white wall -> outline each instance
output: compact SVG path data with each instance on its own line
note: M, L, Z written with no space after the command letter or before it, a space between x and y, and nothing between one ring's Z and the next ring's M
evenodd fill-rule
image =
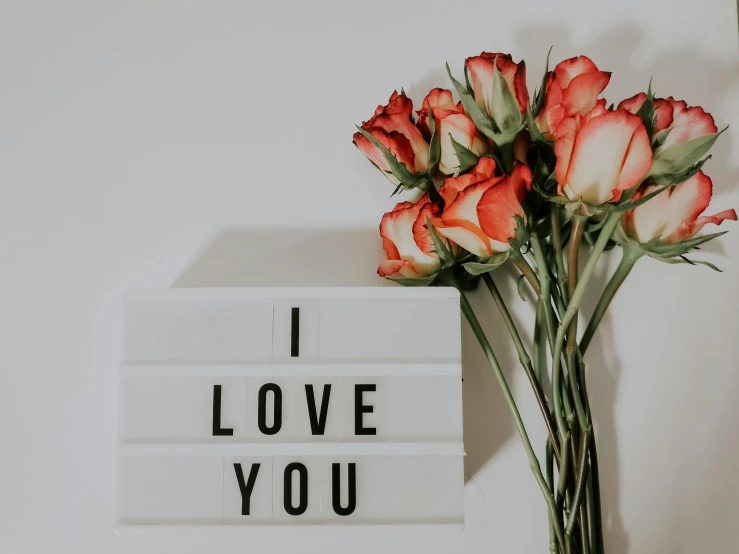
M553 60L584 53L615 74L606 95L616 101L645 88L651 74L657 91L703 105L722 123L736 124L720 141L707 168L717 188L713 211L739 206L739 106L739 75L736 6L732 0L625 0L610 3L574 1L364 2L99 2L78 0L63 2L4 2L0 8L0 437L0 552L144 553L217 551L357 553L546 552L545 510L500 395L468 329L464 335L467 529L463 535L301 539L280 535L259 535L243 540L191 537L116 537L112 531L121 291L125 288L206 285L377 285L378 219L391 206L390 189L351 144L352 128L401 85L417 103L431 86L446 86L445 60L459 73L464 57L485 50L510 52L528 61L530 89L539 78L548 46L554 44ZM736 545L739 402L737 281L739 226L725 223L731 233L703 252L727 272L642 261L621 292L587 358L599 434L609 552L729 552ZM544 437L533 402L497 315L485 318L538 445ZM503 271L499 279L509 298L516 299L511 273ZM518 317L529 319L531 303L518 307ZM489 300L480 294L476 305L490 309Z

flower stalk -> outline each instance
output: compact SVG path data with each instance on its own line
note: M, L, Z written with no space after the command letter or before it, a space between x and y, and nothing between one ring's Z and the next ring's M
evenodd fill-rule
M553 424L548 406L538 380L534 372L530 358L508 309L498 289L489 273L483 274L483 279L508 329L516 349L518 353L519 361L525 372L535 396L549 434L554 454L559 461L560 453Z
M461 309L472 329L494 373L514 420L517 431L522 442L532 471L553 517L558 521L556 504L553 494L547 483L540 466L538 459L532 446L522 418L496 356L465 294L460 287L453 275L448 278L451 282L460 292ZM557 524L554 529L559 545L564 546L564 538L561 525Z
M601 321L617 292L630 273L637 261L644 255L644 251L637 247L629 245L624 245L622 249L622 258L617 268L607 284L599 300L588 324L584 332L579 346L580 352L584 355Z

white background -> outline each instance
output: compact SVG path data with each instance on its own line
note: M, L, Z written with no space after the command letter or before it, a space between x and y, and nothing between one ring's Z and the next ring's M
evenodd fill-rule
M0 376L0 552L9 553L295 552L355 553L547 552L547 534L544 505L502 399L466 325L464 331L466 486L466 531L461 536L345 537L317 534L311 540L287 535L119 537L112 532L121 291L127 288L212 285L378 285L379 217L392 206L389 186L351 145L352 129L401 85L418 104L431 86L445 86L444 61L459 74L464 58L484 50L507 52L528 61L530 90L539 79L549 44L554 44L553 61L585 52L614 75L606 95L613 102L644 89L653 74L656 91L703 105L720 123L736 125L721 139L707 168L716 186L712 212L739 205L739 75L736 6L733 0L460 2L379 0L359 2L104 2L3 2L0 8ZM728 221L731 233L702 252L727 272L641 261L620 294L587 358L597 421L609 553L729 552L735 550L739 489L739 401L737 292L739 228ZM474 300L484 317L538 446L544 437L532 399L491 301L480 293ZM495 276L515 304L512 273L504 269ZM531 323L530 303L516 308L518 318Z

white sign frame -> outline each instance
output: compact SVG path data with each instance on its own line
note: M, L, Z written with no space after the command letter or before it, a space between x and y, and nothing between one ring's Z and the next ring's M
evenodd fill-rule
M311 529L460 531L464 524L460 314L458 292L450 288L215 288L130 291L124 295L123 349L119 377L118 500L117 533L150 530L183 530L254 531L258 529ZM302 524L280 522L274 512L269 522L244 524L226 520L226 485L221 486L221 519L133 519L131 506L148 506L147 487L135 493L137 467L155 467L159 460L175 460L183 468L182 460L203 460L202 468L214 467L213 460L249 459L277 460L300 457L320 477L319 494L324 495L326 471L317 466L329 459L391 461L413 465L427 460L441 468L443 501L453 507L444 516L413 520L374 517L363 523L331 519L326 511ZM265 436L254 440L247 429L238 429L227 437L205 437L197 421L180 412L181 398L202 404L190 383L218 379L231 383L268 378L272 380L329 379L352 384L356 378L386 380L392 390L429 385L428 393L416 395L410 404L423 404L425 397L443 395L443 411L424 404L423 413L433 418L436 411L446 417L436 421L414 420L412 407L382 396L391 413L386 419L392 430L379 438L353 436L346 416L328 438L306 440L304 427L291 420L291 438L277 441ZM166 390L181 388L171 405L171 418L165 409L148 421L140 412L151 413L152 391ZM172 477L171 464L166 464L155 484ZM205 502L216 502L207 486L208 479L202 479ZM294 334L295 316L301 317L299 340ZM249 320L253 312L261 315L260 326ZM387 414L370 414L379 421ZM262 327L271 318L268 334ZM162 439L163 429L174 432ZM283 314L292 309L292 320ZM228 478L224 468L222 482Z

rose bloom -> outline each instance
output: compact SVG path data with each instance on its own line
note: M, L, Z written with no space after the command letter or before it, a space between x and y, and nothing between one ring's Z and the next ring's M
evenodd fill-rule
M393 210L383 216L380 225L380 230L385 256L378 268L378 274L382 277L398 274L404 277L413 278L421 278L426 277L438 270L440 266L440 261L434 250L433 243L427 225L427 219L437 219L441 212L440 207L429 200L428 193L414 203L410 202L404 202L397 204Z
M429 145L411 119L412 109L412 101L404 95L394 91L387 106L378 106L373 117L369 121L363 122L362 127L371 134L413 173L425 173L428 169ZM399 181L390 173L390 167L381 151L359 132L353 134L353 142L370 160L382 170L390 181L397 185Z
M452 143L451 138L478 156L488 151L488 144L486 140L477 130L473 121L465 112L460 103L454 104L451 91L438 88L435 88L427 95L422 104L422 109L418 111L418 126L427 136L431 136L428 121L429 106L433 114L436 131L440 139L441 155L438 169L443 173L449 175L454 174L458 171L460 164Z
M479 56L471 57L466 60L465 64L468 69L476 103L492 117L494 116L491 110L493 87L493 79L497 56L497 67L515 96L521 113L527 112L528 92L526 82L526 70L524 60L517 64L513 62L510 54L482 52Z
M618 201L622 193L639 185L651 167L652 152L646 130L640 118L625 110L609 111L599 104L585 116L578 114L564 119L556 129L555 152L557 160L555 170L558 183L558 192L574 201L579 200L592 205L598 205L610 201Z
M598 102L598 97L610 81L611 73L598 70L597 66L587 56L581 56L568 59L559 63L549 75L546 84L544 105L536 118L537 127L548 138L552 138L555 131L563 119L577 114L584 115L593 109ZM602 104L605 108L605 100L601 100Z
M478 256L486 257L498 252L510 250L508 239L516 237L517 224L515 216L525 217L522 201L531 187L532 173L528 167L516 162L510 175L495 176L495 163L492 158L483 157L471 172L455 178L448 178L440 189L440 193L447 203L441 217L441 225L436 227L439 234Z
M725 219L737 221L737 215L734 209L725 210L712 216L700 216L709 205L712 195L712 181L701 170L689 179L658 194L643 204L628 212L624 218L624 227L628 236L641 243L646 243L655 238L660 237L659 244L669 244L687 240L699 233L706 223L718 225ZM635 200L662 187L651 186L642 188L635 196Z
M672 96L665 99L658 98L654 101L656 121L655 122L654 135L669 129L669 132L664 142L655 152L659 152L671 146L683 143L702 136L716 133L718 129L711 115L698 106L688 107L686 101L676 101ZM632 113L637 113L646 99L646 94L642 92L619 103L618 108L627 110Z

